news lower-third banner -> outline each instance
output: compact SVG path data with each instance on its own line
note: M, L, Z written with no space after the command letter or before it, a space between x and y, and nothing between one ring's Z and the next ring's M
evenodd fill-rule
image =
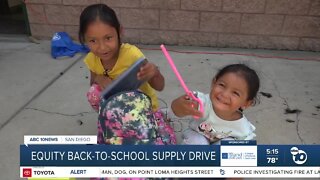
M96 137L62 137L58 136L44 137L33 137L25 137L25 144L20 146L20 177L34 177L38 178L61 177L143 177L253 177L299 177L303 178L308 177L320 177L320 145L257 145L255 141L224 141L219 145L137 145L133 146L125 145L96 145Z
M157 145L153 146L145 145L132 145L130 146L124 145L48 145L20 145L20 166L100 166L175 166L220 166L220 146L187 146L177 145L167 146Z
M252 166L307 166L320 166L320 145L207 145L168 145L170 146L159 145L105 145L20 145L20 166L59 166L63 167L68 166L76 167L83 166L105 167L108 166L160 166L206 166L210 167L229 166L235 167Z

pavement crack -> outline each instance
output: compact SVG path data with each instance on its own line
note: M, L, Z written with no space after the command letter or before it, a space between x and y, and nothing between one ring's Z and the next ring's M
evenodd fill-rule
M54 83L62 76L60 74L55 77L39 91L32 97L23 105L2 124L0 124L0 131L3 128L13 119L27 107L30 103L36 99L45 91ZM74 60L74 62L73 62L62 71L64 73L68 71L71 68L79 61L85 56L83 55L80 56L80 57Z
M274 107L267 107L265 108L264 108L254 111L247 112L247 114L255 114L259 112L261 112L267 110L274 109Z
M27 110L32 110L42 112L49 114L54 114L63 116L72 117L80 116L83 117L85 113L86 114L90 114L94 112L82 112L74 114L68 114L56 112L52 112L48 111L35 108L24 108Z
M296 131L299 138L302 144L305 144L305 142L303 138L302 138L300 134L299 127L300 117L299 119L300 112L298 112L297 114L296 112L296 117L297 121L296 126Z
M299 110L297 110L296 115L296 132L299 139L301 143L301 144L305 144L305 142L300 133L299 125L300 121L299 114L300 116L301 111ZM287 108L285 109L290 110L291 110L290 106L288 102L287 98L283 97L280 92L275 82L271 79L270 79L272 82L276 91L277 92L279 97L283 100L284 104Z

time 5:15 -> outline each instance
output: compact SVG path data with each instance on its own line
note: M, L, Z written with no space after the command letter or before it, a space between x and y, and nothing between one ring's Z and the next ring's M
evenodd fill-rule
M279 150L277 149L266 149L266 154L269 155L275 155L279 154Z

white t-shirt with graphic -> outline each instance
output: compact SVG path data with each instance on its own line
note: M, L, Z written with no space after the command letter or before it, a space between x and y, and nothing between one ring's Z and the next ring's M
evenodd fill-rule
M237 120L230 121L224 120L217 116L213 109L211 100L209 94L204 94L200 92L196 92L198 98L203 102L204 114L202 118L190 121L189 126L192 129L198 132L208 138L210 142L214 142L218 139L228 138L232 138L236 140L251 140L257 136L254 132L256 128L253 126L243 114L241 118Z

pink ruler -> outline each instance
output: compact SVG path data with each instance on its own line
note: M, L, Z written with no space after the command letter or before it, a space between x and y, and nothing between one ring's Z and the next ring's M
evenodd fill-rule
M195 96L194 95L189 89L186 85L180 74L175 65L171 57L163 44L159 47L161 47L162 51L164 54L173 71L178 79L186 94L199 104L200 108L200 112L203 113L203 104L201 100ZM194 118L198 119L200 117L194 116Z

